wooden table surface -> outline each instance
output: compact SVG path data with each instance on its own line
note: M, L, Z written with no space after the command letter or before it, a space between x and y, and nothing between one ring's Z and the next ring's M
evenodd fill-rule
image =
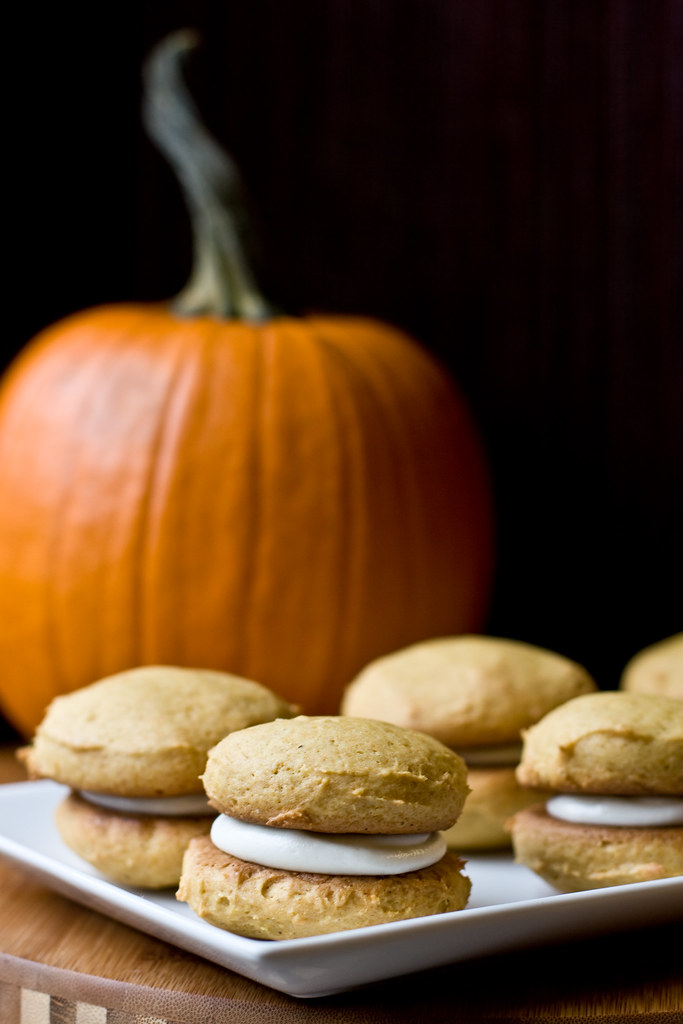
M420 1024L542 1021L677 1024L683 1020L683 922L475 960L415 974L348 993L312 1000L301 1000L283 995L78 905L36 882L31 876L0 859L0 1021L5 1024L138 1024L261 1024ZM9 749L0 750L0 783L22 779L22 771Z

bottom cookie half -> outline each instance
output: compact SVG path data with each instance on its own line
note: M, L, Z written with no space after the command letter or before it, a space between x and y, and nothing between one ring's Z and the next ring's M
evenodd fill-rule
M191 839L208 833L211 825L211 817L185 817L169 818L124 814L98 807L73 792L56 808L55 821L62 839L72 850L106 876L124 885L145 888L158 889L178 886L184 852Z
M516 813L510 824L516 860L526 865L559 890L569 892L626 884L683 875L683 827L644 828L599 826L575 824L554 818L546 812L544 805L536 805Z
M402 875L382 876L338 876L278 870L243 861L222 852L207 838L198 838L190 843L185 856L178 898L188 904L198 916L216 926L248 937L264 939L287 939L328 933L463 909L469 897L471 881L460 872L464 864L455 854L448 853L434 866Z
M520 786L516 780L514 767L475 768L468 770L468 783L471 790L467 798L462 812L455 824L444 833L448 846L455 851L497 849L510 848L511 836L506 827L507 822L517 811L547 798L552 794L527 789Z

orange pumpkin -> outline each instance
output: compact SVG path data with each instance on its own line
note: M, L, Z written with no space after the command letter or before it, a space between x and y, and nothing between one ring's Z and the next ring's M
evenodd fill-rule
M312 713L337 711L342 687L370 659L422 638L482 628L492 574L492 514L485 462L472 420L453 381L431 356L399 331L368 319L339 317L294 318L272 314L252 285L234 224L215 204L219 185L189 195L198 247L197 272L178 304L110 306L80 313L50 328L28 345L5 376L0 398L0 702L8 718L25 734L32 732L52 697L129 666L156 663L222 668L262 681ZM180 124L194 117L186 94L178 100L177 58L188 40L173 37L153 55L152 105L169 75ZM223 177L215 175L216 149L194 120L192 130L201 140L184 172L185 185L203 162L202 145L213 154L209 182L235 183L234 169L223 154ZM187 148L162 142L163 128L155 136L176 165Z

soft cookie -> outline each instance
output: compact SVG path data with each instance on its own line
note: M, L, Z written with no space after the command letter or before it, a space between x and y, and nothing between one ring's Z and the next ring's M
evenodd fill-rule
M447 833L447 841L453 849L501 848L511 845L505 823L512 814L540 798L519 785L514 774L521 749L521 731L541 718L548 710L582 693L596 690L594 681L583 667L560 655L523 642L479 635L464 636L439 638L417 644L381 658L367 666L346 689L340 710L345 714L380 719L432 735L462 755L468 765L468 782L472 792L456 824Z
M643 649L634 655L624 668L620 681L620 688L627 691L658 694L677 698L683 700L683 633L677 633Z
M517 860L531 868L561 891L573 891L683 875L683 702L671 697L615 691L583 695L554 710L525 732L523 755L517 773L520 784L553 790L551 799L518 812L509 823Z
M32 778L48 778L69 786L71 791L56 810L56 822L63 839L77 854L114 880L127 885L156 888L178 885L183 854L191 837L208 834L213 816L200 781L209 749L230 732L279 717L292 716L299 711L259 684L223 672L167 666L149 666L123 672L53 700L30 746L19 752Z
M461 909L467 903L471 883L461 872L464 863L447 849L440 831L453 825L468 794L464 761L434 738L385 723L340 716L299 717L252 727L225 737L209 754L203 778L207 796L218 813L209 838L192 839L185 856L178 897L209 923L250 937L280 939L319 934Z

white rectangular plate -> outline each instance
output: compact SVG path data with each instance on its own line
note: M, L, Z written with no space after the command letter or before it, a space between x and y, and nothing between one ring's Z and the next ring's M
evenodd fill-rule
M0 785L0 854L39 877L44 884L86 906L279 991L298 997L319 997L385 979L482 955L626 928L635 928L683 918L683 877L561 895L507 854L468 857L465 872L472 880L472 894L467 910L309 938L271 942L245 938L208 925L170 894L127 889L108 881L79 859L62 842L53 823L54 808L67 791L49 780Z

